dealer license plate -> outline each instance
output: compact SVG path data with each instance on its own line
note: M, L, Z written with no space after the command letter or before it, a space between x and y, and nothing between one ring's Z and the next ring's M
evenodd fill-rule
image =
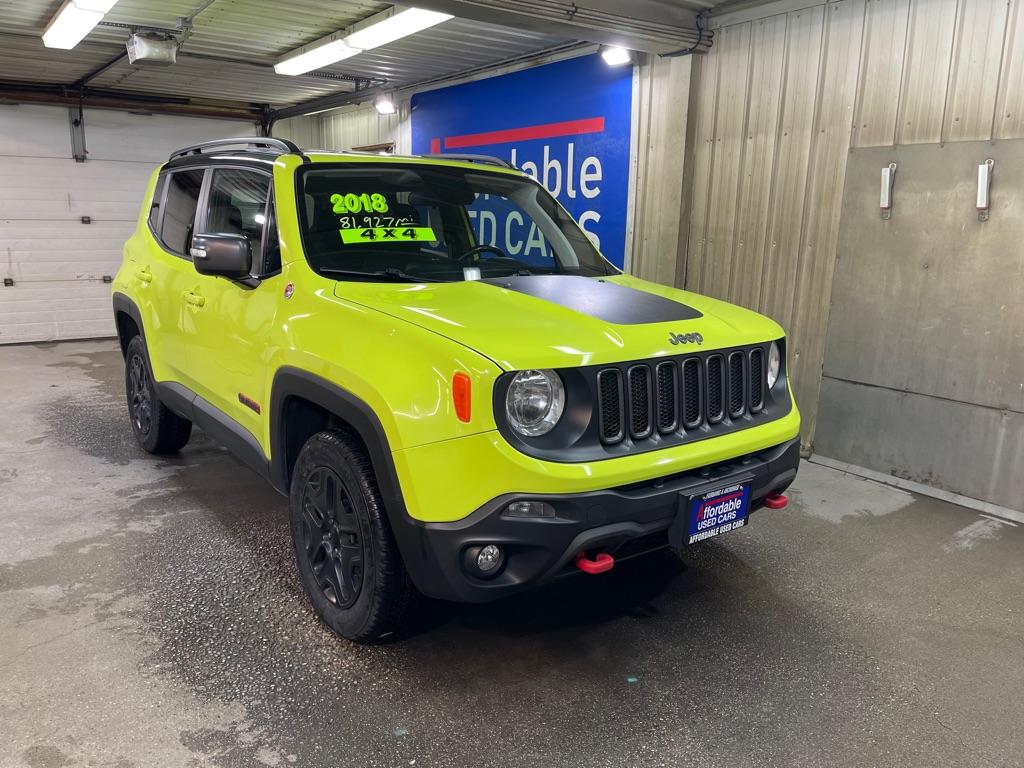
M690 498L688 507L689 513L688 544L692 544L742 527L746 524L750 505L750 483L737 483L723 488L710 491Z

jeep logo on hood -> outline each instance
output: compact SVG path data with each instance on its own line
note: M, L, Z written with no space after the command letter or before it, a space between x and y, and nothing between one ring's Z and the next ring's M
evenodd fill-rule
M677 334L670 331L669 340L671 344L676 345L691 343L694 343L698 345L702 344L703 338L700 333L695 333Z

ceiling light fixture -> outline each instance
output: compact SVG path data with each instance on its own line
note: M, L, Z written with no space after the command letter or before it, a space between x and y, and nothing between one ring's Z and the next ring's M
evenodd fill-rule
M374 102L374 106L380 115L390 115L395 113L397 109L392 97L384 95L377 98Z
M274 67L276 73L286 75L298 75L321 68L358 54L361 50L349 47L343 40L333 40L279 61Z
M44 47L71 50L104 18L118 0L65 0L48 24L42 36Z
M353 32L344 40L350 46L364 50L376 48L434 26L454 17L448 14L417 8L408 8Z
M381 46L436 25L453 17L447 14L416 8L400 9L396 6L343 31L335 33L322 40L299 49L274 65L277 74L298 75L327 66L370 49Z
M631 63L632 59L632 55L629 50L615 46L606 46L601 49L601 55L607 65L612 66L619 66Z

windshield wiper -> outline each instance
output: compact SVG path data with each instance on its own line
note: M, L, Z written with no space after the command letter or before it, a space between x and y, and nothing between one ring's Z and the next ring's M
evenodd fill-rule
M378 271L364 271L329 268L319 268L318 271L326 275L366 278L388 281L421 283L432 282L443 282L435 278L419 277L391 267Z

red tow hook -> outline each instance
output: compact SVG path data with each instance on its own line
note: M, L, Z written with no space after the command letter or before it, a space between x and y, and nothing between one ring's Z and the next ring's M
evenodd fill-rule
M575 556L575 565L581 570L589 574L598 574L606 572L614 568L615 560L610 554L603 552L598 554L595 559L589 559L586 555L586 553L582 551Z
M780 493L773 493L768 495L764 499L764 506L772 510L782 509L788 505L788 498L784 495Z

